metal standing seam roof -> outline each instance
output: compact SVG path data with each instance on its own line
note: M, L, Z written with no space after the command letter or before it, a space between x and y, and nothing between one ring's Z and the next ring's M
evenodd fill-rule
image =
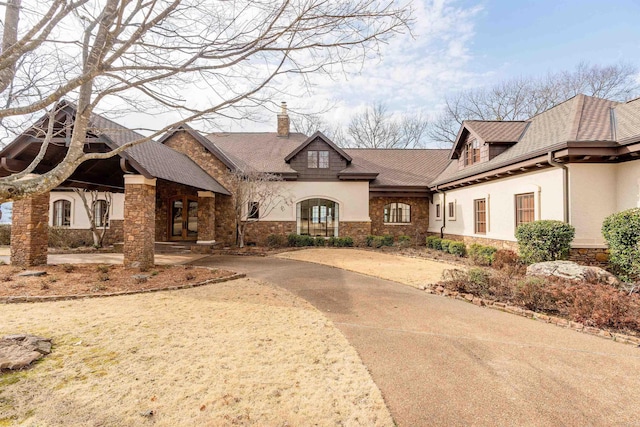
M188 157L158 142L151 140L125 149L125 155L129 157L150 175L154 177L226 195L230 194L226 189ZM91 118L91 126L104 135L118 147L130 142L144 138L144 136L99 115L93 114Z
M463 123L484 141L489 143L493 142L498 143L513 143L517 142L525 129L527 125L527 121L486 121L468 120Z
M528 125L516 143L494 158L486 162L459 169L457 160L453 160L429 185L434 186L464 178L488 171L543 154L547 151L569 141L582 141L586 142L605 141L613 141L613 130L611 118L611 109L616 106L618 102L582 95L578 95L554 107L527 120Z

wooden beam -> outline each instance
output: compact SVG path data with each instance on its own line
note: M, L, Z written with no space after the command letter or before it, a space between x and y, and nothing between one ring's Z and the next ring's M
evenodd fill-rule
M27 168L30 163L28 162L15 159L9 159L6 157L2 157L0 160L0 167L5 170L11 173L16 173L21 171Z

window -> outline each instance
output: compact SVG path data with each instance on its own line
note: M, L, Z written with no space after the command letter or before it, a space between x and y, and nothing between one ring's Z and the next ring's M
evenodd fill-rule
M329 152L327 151L319 151L318 154L318 158L319 162L318 167L321 168L329 168Z
M480 144L477 139L473 139L468 142L465 148L465 166L471 165L480 162Z
M436 212L435 211L436 217L436 219L440 219L442 216L441 208L441 204L439 203L437 203L435 208Z
M249 202L248 207L248 213L247 218L250 219L259 219L259 203L257 202Z
M308 199L297 204L297 224L298 234L305 235L327 237L333 237L338 236L339 204L330 200L322 199Z
M526 223L532 222L535 220L534 193L528 193L524 194L519 194L515 195L515 206L516 228L520 225Z
M447 218L451 220L455 220L456 216L456 213L455 202L448 202L447 207Z
M475 234L486 234L487 223L486 218L486 199L474 199L474 204Z
M329 151L307 151L308 168L329 168Z
M59 227L70 227L71 206L71 202L67 200L56 200L53 205L53 218L52 225Z
M404 203L391 203L384 206L384 223L411 223L410 215L411 206Z
M94 222L96 227L107 227L109 224L109 205L106 200L96 200L93 204L93 208Z

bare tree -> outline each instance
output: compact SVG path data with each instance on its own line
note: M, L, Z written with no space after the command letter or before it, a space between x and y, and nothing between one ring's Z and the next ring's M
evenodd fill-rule
M427 119L420 113L412 115L406 113L398 117L393 116L388 110L387 104L380 102L376 102L366 108L363 112L353 115L347 127L346 133L350 136L347 141L348 146L359 148L415 148L423 146L428 124Z
M238 247L244 247L244 238L247 225L267 216L277 207L283 209L292 203L292 197L286 189L282 177L276 174L261 172L248 172L236 171L231 174L228 186L233 195L234 201L234 212L238 233Z
M449 146L454 142L461 124L465 120L524 120L542 112L578 94L582 94L619 101L624 101L638 94L640 88L637 79L638 68L630 64L622 63L607 66L591 65L582 61L574 70L551 73L539 78L516 78L504 81L489 87L467 90L446 98L444 108L433 121L429 127L428 134L431 140L444 146Z
M285 75L305 76L310 73L331 73L342 70L345 64L359 63L376 51L378 44L407 29L410 22L410 10L381 0L292 0L281 2L265 0L214 1L186 0L9 0L6 7L0 58L0 120L5 128L18 133L24 128L25 118L45 115L63 98L73 103L77 110L65 158L49 172L39 176L6 177L0 180L0 200L14 200L55 188L67 179L80 164L88 160L109 158L135 144L150 140L178 124L217 117L245 117L252 108L270 102L274 93L281 93L278 80ZM150 115L172 112L173 122L161 129L155 129L145 137L106 153L84 153L86 132L100 133L100 129L90 129L92 114L97 111L113 111L143 111ZM184 95L190 90L198 95L198 101Z
M112 193L106 192L101 196L99 191L74 188L73 190L81 199L89 220L90 228L93 238L95 248L102 248L104 239L109 223L109 214L112 203Z

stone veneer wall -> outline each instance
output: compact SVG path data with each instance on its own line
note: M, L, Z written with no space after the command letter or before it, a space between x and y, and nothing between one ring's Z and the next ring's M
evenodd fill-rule
M190 135L184 131L177 132L165 141L166 145L186 155L190 158L204 170L226 188L230 189L230 172L226 165L212 154ZM215 204L215 232L216 240L225 245L233 245L236 241L235 237L236 229L233 200L231 196L217 194Z
M429 219L429 200L426 198L410 197L371 197L369 204L369 212L371 219L371 234L376 235L383 235L387 234L392 235L396 238L401 235L405 235L409 236L418 244L424 245L426 236L428 235ZM407 224L384 224L384 206L390 203L404 203L411 206L411 223Z
M49 198L49 193L44 193L13 202L13 212L11 234L11 265L27 267L47 264L48 240Z
M49 247L70 247L93 246L93 236L90 229L72 229L61 227L49 227ZM123 242L123 220L110 220L103 241L103 245L111 245L119 242Z
M368 235L372 234L372 222L347 222L339 221L339 237L352 237L355 245L362 245Z
M214 241L216 236L215 235L215 193L198 191L198 241Z
M125 175L124 235L125 236L123 250L125 267L138 267L145 270L154 266L154 255L156 208L156 187L147 183L141 183L127 182L128 178L135 178L142 181L143 177L139 175L133 176ZM155 180L143 180L145 181L155 182Z
M297 229L296 221L258 221L247 224L245 231L245 244L249 245L254 244L260 246L267 246L267 237L272 234L287 236L289 234L296 233Z
M163 242L168 241L169 227L169 202L171 198L178 196L189 196L197 199L197 190L191 187L177 183L162 180L158 180L157 183L155 199L156 212L155 225L155 240Z

